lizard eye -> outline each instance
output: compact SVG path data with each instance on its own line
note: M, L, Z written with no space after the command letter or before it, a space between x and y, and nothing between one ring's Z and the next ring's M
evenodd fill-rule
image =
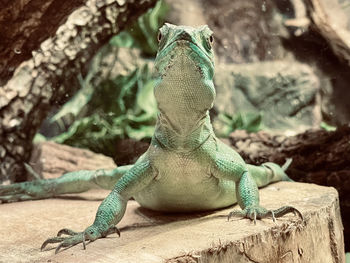
M210 35L209 39L209 43L212 45L214 41L214 39L213 35Z
M162 36L161 32L159 32L157 38L158 42L160 42L162 38Z
M211 50L213 46L214 39L213 35L209 35L211 36L207 37L205 43L206 41L206 46L208 50Z

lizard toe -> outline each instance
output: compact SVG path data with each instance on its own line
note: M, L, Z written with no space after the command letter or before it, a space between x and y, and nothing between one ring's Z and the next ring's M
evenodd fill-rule
M65 229L60 229L62 230L58 231L57 236L65 235L72 236L78 234L78 232L76 232L70 229L64 228Z
M302 213L297 209L291 206L284 206L278 209L274 210L273 211L274 215L277 219L277 217L281 217L285 215L285 214L292 213L299 216L301 220L304 220Z
M48 244L57 243L59 243L55 251L56 255L60 250L62 248L71 247L83 242L83 232L78 232L80 233L75 232L76 234L72 234L73 232L75 231L71 231L70 233L73 235L70 235L67 237L58 236L50 238L49 238L46 240L44 242L41 247L41 251L43 251ZM67 234L62 231L62 233L60 233L61 231L58 233L61 234Z
M279 215L283 212L276 213L277 210L268 210L263 207L259 206L249 206L242 210L235 210L229 213L228 218L228 220L232 217L236 216L244 218L247 218L254 221L255 225L258 218L259 220L264 218L271 217L275 223L276 214L277 215ZM281 211L286 212L285 208Z

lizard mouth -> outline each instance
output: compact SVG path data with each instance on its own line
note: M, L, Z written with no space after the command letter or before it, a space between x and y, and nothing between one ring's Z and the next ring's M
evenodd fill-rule
M171 42L162 49L157 55L155 62L155 67L160 75L165 75L167 70L174 66L176 60L182 57L186 57L196 64L197 71L202 72L203 68L204 67L213 72L214 68L214 64L211 57L207 53L202 47L190 40L181 38L175 40Z
M175 49L173 48L179 47L191 49L197 53L199 53L206 56L211 63L212 59L199 45L192 41L187 39L183 39L179 38L181 39L177 39L171 42L166 46L162 49L162 51L158 53L157 58L157 59L160 58L160 59L165 56L170 52L170 49Z
M187 47L198 53L200 53L204 55L211 61L212 59L198 44L191 40L186 38L180 38L171 42L166 46L163 49L160 53L161 56L163 52L167 53L167 50L169 53L169 49L173 48L177 46L180 46L184 48Z

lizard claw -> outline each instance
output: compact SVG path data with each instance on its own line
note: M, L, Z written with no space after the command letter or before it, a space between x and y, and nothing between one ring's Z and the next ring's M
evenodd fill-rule
M102 236L105 237L111 234L116 233L117 233L120 238L121 235L120 230L115 226L113 226L109 228L107 232L108 233L106 233Z
M262 218L262 215L269 211L265 210L267 209L257 206L249 206L242 210L234 210L228 214L228 220L233 216L243 217L244 218L248 218L254 221L254 224L256 224L256 220Z
M41 247L41 251L43 251L45 247L49 244L54 243L59 243L55 251L55 254L57 254L62 247L71 247L82 242L83 237L83 233L81 232L72 236L66 237L57 236L52 238L50 238L45 241L44 242Z
M294 213L292 214L297 215L302 219L300 220L304 220L302 213L297 209L291 206L284 206L278 209L274 210L273 209L274 214L276 217L280 217L288 213Z
M72 236L77 234L79 233L72 230L65 228L63 229L61 229L57 234L57 236L66 235Z
M235 210L231 211L228 215L228 216L227 220L229 221L231 217L244 217L245 215L245 213L241 210Z
M88 227L85 231L81 232L76 232L72 230L66 228L62 229L58 232L56 237L49 238L45 240L41 247L42 252L48 244L55 243L59 243L55 251L55 255L63 248L68 248L76 245L82 242L84 251L86 248L86 241L92 242L99 238L107 236L111 234L116 233L120 236L120 230L115 226L110 226L106 231L102 231L97 227L93 225ZM60 235L68 235L64 237Z
M285 206L275 210L268 210L260 206L249 206L242 210L235 210L229 213L228 218L229 221L231 217L236 216L247 218L248 218L254 221L254 224L256 224L256 220L266 218L271 216L273 222L276 222L276 218L281 217L286 214L289 213L293 213L297 215L303 220L303 217L300 211L293 207L289 206Z
M272 210L270 210L271 216L274 223L276 223L276 221L275 212Z
M57 243L62 241L66 238L60 237L52 237L54 238L50 238L44 241L41 247L41 251L43 251L46 246L51 243Z

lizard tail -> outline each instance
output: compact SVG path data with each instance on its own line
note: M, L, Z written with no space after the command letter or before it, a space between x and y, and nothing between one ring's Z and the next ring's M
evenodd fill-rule
M292 158L287 158L285 163L283 164L281 168L282 168L283 172L284 172L288 169L293 160ZM283 180L283 181L287 181L294 182L294 180L289 177L286 173L284 173Z
M283 164L281 168L282 168L283 171L286 171L292 162L294 160L291 158L287 158L285 163Z
M280 166L277 164L270 162L264 163L263 166L265 166L272 170L272 171L276 176L277 174L277 178L280 178L279 181L287 181L294 182L285 172L288 168L292 162L292 158L288 158L285 163L281 166Z

